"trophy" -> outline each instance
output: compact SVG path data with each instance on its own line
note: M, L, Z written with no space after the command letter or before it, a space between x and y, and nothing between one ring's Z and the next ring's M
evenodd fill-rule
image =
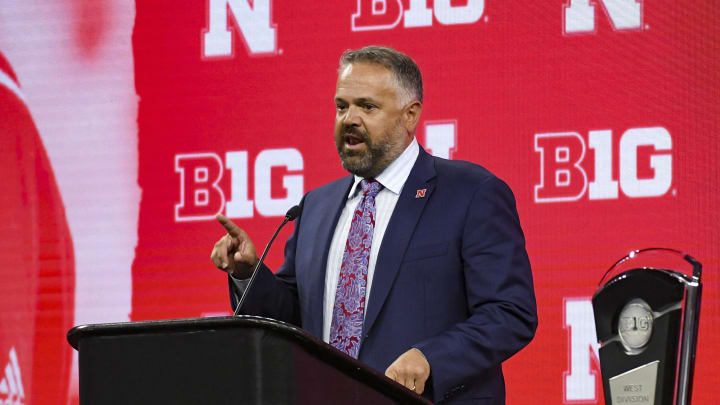
M599 357L606 404L690 405L701 297L701 264L689 255L673 249L652 248L634 251L614 264L600 280L599 287L592 299L597 337L600 344Z

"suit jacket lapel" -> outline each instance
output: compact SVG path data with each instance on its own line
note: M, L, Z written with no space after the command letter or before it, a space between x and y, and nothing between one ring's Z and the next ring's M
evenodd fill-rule
M366 314L363 326L363 337L367 334L370 330L385 302L394 281L416 225L435 186L435 182L431 181L435 176L434 159L420 147L420 153L410 174L404 185L383 238L374 272L372 285ZM424 189L425 195L419 198L418 191Z
M340 181L321 197L320 206L316 211L320 216L316 219L319 223L316 235L310 235L325 243L315 243L312 251L310 285L308 292L312 317L303 323L306 330L313 335L322 338L324 313L324 300L325 278L329 251L335 229L341 213L346 203L349 190L353 183L353 176L348 176Z

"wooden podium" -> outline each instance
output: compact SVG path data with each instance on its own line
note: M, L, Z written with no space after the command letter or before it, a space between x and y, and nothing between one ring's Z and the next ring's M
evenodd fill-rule
M243 316L86 325L73 328L68 333L68 341L79 353L80 405L145 404L264 404L430 404L427 400L294 326L266 318Z

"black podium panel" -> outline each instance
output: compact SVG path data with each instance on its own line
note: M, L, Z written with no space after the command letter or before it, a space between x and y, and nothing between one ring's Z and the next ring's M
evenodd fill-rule
M357 361L339 352L295 327L272 320L255 317L225 317L167 321L93 325L75 328L67 335L70 343L80 351L80 404L315 404L326 403L359 404L428 404L425 400Z

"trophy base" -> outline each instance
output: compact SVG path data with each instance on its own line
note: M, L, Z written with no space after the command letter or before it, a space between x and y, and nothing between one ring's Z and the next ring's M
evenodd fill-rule
M609 378L609 383L612 405L627 404L646 404L651 405L655 404L656 383L658 374L659 360L657 360L613 377Z

